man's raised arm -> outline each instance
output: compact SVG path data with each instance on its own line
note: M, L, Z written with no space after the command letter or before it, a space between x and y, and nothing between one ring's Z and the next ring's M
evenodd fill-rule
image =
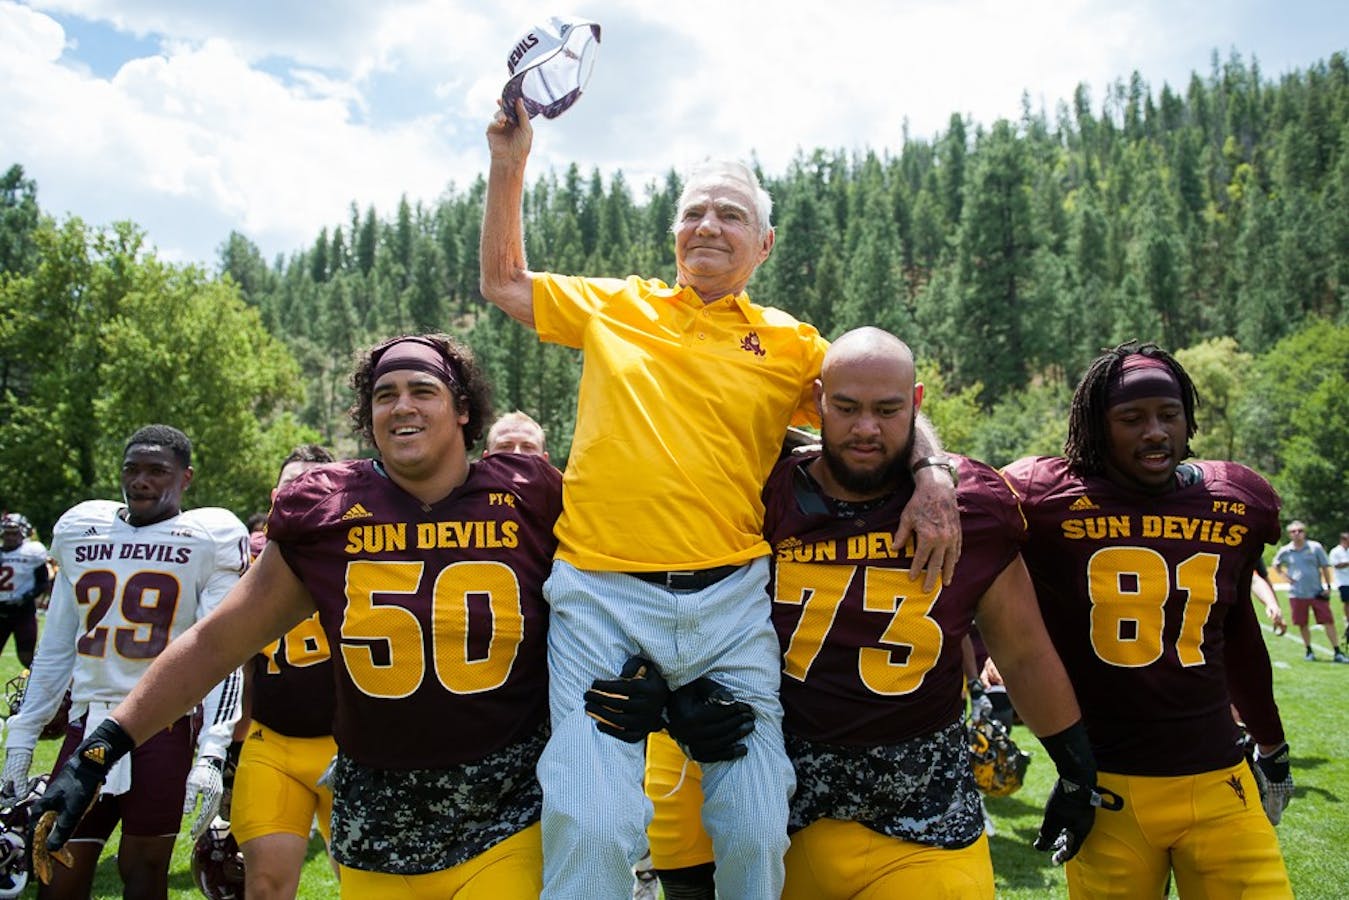
M532 278L526 267L522 215L522 202L526 164L532 141L532 128L522 100L517 100L516 112L519 124L513 123L500 109L487 128L487 138L491 157L480 246L480 290L484 297L514 319L529 327L534 328Z

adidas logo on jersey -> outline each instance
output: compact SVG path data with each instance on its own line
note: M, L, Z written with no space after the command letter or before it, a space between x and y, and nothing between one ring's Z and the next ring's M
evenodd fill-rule
M1099 509L1099 505L1094 504L1085 494L1076 500L1068 507L1069 511L1082 511Z
M341 516L341 521L345 521L363 518L373 517L373 513L369 512L362 504L356 503Z
M97 526L90 526L87 530L82 533L81 537L98 536L98 530Z

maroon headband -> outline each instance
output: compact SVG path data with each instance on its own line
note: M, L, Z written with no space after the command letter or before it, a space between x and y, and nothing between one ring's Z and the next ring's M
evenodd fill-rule
M447 385L453 393L462 393L459 383L442 348L434 342L424 337L415 336L394 339L372 353L373 360L372 385L381 377L389 372L399 370L412 370L424 372L437 378Z
M1183 401L1181 387L1174 373L1164 361L1135 352L1125 357L1110 378L1107 389L1107 407L1146 398L1163 397Z

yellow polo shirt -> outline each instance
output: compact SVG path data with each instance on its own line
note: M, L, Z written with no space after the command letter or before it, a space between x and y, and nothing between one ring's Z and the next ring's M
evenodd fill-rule
M564 478L563 512L557 523L558 557L583 570L628 571L699 569L745 562L770 552L761 534L764 510L760 494L790 423L819 425L811 391L828 345L815 329L778 310L752 304L744 293L705 305L693 290L645 279L595 279L535 273L533 300L535 325L542 340L582 349L584 355L574 439Z

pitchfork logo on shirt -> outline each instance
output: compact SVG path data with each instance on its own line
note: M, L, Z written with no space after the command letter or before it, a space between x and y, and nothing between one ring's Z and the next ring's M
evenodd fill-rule
M766 352L761 346L759 337L755 331L751 331L740 343L740 349L754 353L758 357L762 357L766 356Z

